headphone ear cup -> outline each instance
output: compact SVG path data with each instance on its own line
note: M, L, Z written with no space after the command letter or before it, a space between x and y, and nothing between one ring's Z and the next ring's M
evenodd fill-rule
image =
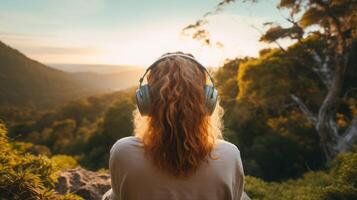
M140 86L140 87L136 92L136 101L140 114L143 116L149 115L149 113L151 108L151 104L150 89L149 85L145 84L147 85Z
M216 89L213 86L207 85L204 86L205 100L205 105L207 112L211 115L215 109L217 103L218 97L218 93Z

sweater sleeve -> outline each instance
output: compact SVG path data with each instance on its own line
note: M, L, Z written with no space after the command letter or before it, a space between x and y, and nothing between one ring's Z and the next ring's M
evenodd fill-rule
M234 178L235 178L233 186L234 194L234 200L241 200L243 196L244 190L244 172L242 163L240 153L238 150L238 154L235 161L235 172Z

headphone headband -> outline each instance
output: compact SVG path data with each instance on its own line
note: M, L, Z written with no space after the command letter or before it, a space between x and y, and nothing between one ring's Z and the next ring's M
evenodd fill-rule
M139 80L139 87L141 86L144 79L144 78L149 71L154 67L155 67L157 63L158 63L164 59L170 57L176 56L180 56L180 57L188 59L192 61L197 64L200 68L204 70L207 74L208 75L214 89L215 86L213 77L210 74L207 69L192 56L187 55L182 53L172 53L170 54L164 55L160 57L152 64L148 67L143 75Z

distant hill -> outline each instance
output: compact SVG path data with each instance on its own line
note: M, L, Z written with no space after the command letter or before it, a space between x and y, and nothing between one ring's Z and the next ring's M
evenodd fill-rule
M111 75L106 74L84 73L69 73L54 69L27 57L19 51L8 46L0 41L0 106L24 106L47 107L63 103L67 101L99 93L108 92L133 86L134 82L138 82L139 71L129 71Z
M141 69L141 68L137 66L123 65L101 64L60 64L56 64L50 63L52 64L46 64L47 66L63 71L72 73L83 72L89 72L103 74L117 73L120 72L137 69Z

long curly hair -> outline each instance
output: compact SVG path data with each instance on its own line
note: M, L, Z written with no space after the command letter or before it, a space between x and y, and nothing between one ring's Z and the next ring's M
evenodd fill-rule
M202 162L211 157L211 152L215 145L217 140L222 138L222 119L223 111L222 107L218 104L213 114L209 116L206 111L204 103L204 86L207 80L205 72L195 63L179 56L170 56L157 63L157 66L152 68L147 77L148 83L150 87L152 105L151 107L150 116L142 117L137 109L134 112L134 132L136 136L142 139L145 151L158 167L176 176L187 176L196 171Z

